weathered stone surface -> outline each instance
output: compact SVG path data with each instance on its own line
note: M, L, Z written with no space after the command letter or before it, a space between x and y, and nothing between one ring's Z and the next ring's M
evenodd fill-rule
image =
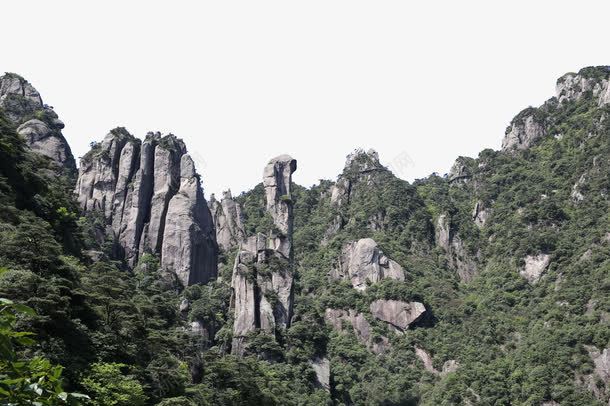
M533 284L537 282L550 263L550 256L547 254L541 253L535 256L529 255L523 259L525 263L524 268L520 272L521 275Z
M331 196L331 204L338 207L349 205L353 187L357 183L362 182L369 183L374 172L385 169L380 163L378 153L374 150L365 151L361 149L358 149L347 156L346 162L343 172L339 177L336 183L332 187L330 192Z
M610 92L608 84L608 75L610 72L610 67L604 67L586 68L577 73L569 73L558 79L556 86L556 97L560 103L574 101L578 101L589 95L595 99L597 99L598 105L602 106L610 101ZM596 70L600 73L605 70L605 77L598 75L592 75L587 72L592 70Z
M288 155L282 155L272 159L268 164L263 171L263 184L265 189L267 213L270 213L278 230L285 235L291 235L292 231L292 203L290 191L292 174L297 168L297 161Z
M437 219L435 227L436 241L436 245L441 248L446 252L447 258L450 266L455 269L462 282L469 282L473 278L477 271L477 266L476 257L470 254L459 235L451 229L451 225L450 216L446 213L442 213Z
M232 305L234 317L232 352L238 355L243 355L246 348L245 340L250 332L258 329L266 333L273 334L279 329L288 328L292 316L293 296L292 241L293 213L290 193L291 175L296 169L296 161L285 154L271 160L264 170L263 178L266 200L266 209L273 219L278 235L271 230L268 236L260 233L242 240L235 262L232 280ZM218 225L222 221L231 232L225 242L230 246L243 230L239 212L228 194L224 205L219 206L215 202L216 212L222 210L223 216L217 216ZM227 215L234 218L231 226L227 219Z
M101 213L109 226L107 231L114 242L114 258L124 260L127 265L134 267L144 252L159 255L164 272L176 274L183 284L204 283L216 276L217 262L217 248L213 223L200 182L183 142L172 135L162 137L160 133L149 133L143 143L122 128L113 130L82 159L76 189L77 199L83 211Z
M598 400L603 401L610 395L610 348L608 348L601 350L594 346L584 346L593 362L594 368L591 374L580 376L580 382L590 390ZM610 400L607 401L610 405Z
M524 150L531 146L538 140L546 135L546 128L544 123L537 113L537 109L532 108L528 108L518 114L512 121L509 127L507 128L505 136L502 142L502 151Z
M344 246L336 268L329 273L332 279L349 279L353 287L359 290L366 290L368 283L373 284L387 278L404 281L405 277L405 271L399 264L385 256L373 239L369 238L365 238L357 241L348 243Z
M438 370L435 369L433 365L433 361L431 356L428 352L423 349L416 346L415 349L415 353L417 357L421 360L424 366L424 369L429 372L434 374L438 374Z
M472 176L469 168L467 164L467 158L460 157L456 159L456 160L452 166L448 174L448 178L449 182L463 181L468 179Z
M353 332L358 340L369 348L369 350L376 354L380 354L388 350L390 346L389 339L384 336L377 337L376 339L372 336L370 323L366 319L364 315L352 309L348 310L336 309L331 309L327 308L325 311L325 321L329 324L336 330L340 332L344 332L344 324L351 325Z
M330 363L329 359L324 357L325 358L316 358L310 361L310 364L316 375L316 380L318 385L322 388L328 391L330 390Z
M174 272L185 286L196 283L205 283L216 276L216 246L212 218L205 200L198 176L196 175L194 163L189 155L185 154L181 156L180 171L180 186L178 191L171 199L168 206L161 253L161 264L164 269Z
M17 133L23 136L32 150L51 159L58 171L72 177L76 176L76 163L71 151L70 147L61 132L64 125L52 108L44 104L38 91L26 80L15 74L7 74L0 77L0 106L11 121L18 126Z
M212 214L216 231L216 238L219 246L225 250L229 250L235 247L245 239L245 231L243 222L243 218L240 205L232 198L230 190L224 192L220 202L215 199L214 194L210 199L209 206Z
M370 313L376 318L389 324L400 332L407 330L409 326L421 318L421 317L426 311L425 306L419 302L405 302L393 300L376 300L370 304Z
M485 207L482 201L477 201L473 209L472 216L474 223L480 228L484 227L487 221L491 214L491 210Z

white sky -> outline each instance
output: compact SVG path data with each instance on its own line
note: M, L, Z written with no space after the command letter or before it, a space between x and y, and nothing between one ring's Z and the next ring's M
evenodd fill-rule
M16 72L29 79L66 124L64 132L77 158L85 153L91 141L100 140L112 127L123 126L141 139L148 130L171 132L184 139L198 166L207 194L230 188L236 194L260 182L264 165L271 157L288 152L300 162L293 180L308 187L320 178L335 178L342 168L347 154L356 147L375 148L386 166L394 163L398 175L408 180L424 177L433 172L445 173L458 155L476 156L484 147L499 148L506 126L515 114L529 105L538 105L554 94L555 80L564 73L590 65L610 64L607 29L610 7L603 1L512 1L508 2L476 1L231 1L27 1L1 2L0 71Z

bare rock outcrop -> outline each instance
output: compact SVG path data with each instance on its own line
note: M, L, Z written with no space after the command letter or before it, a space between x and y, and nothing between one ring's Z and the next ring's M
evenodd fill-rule
M606 66L599 66L595 67L589 67L581 69L578 73L567 73L557 80L556 89L556 96L559 103L575 101L578 101L586 97L592 97L597 100L598 105L602 106L610 102L610 91L608 78L610 74L610 67Z
M231 285L232 289L231 305L234 315L232 353L243 356L247 348L246 340L249 333L258 330L273 335L277 330L289 327L292 314L293 299L292 240L293 215L290 191L291 177L297 166L296 160L284 154L271 160L265 168L263 175L263 183L265 187L266 209L273 219L275 230L269 230L268 235L260 233L241 242L235 261Z
M327 391L330 391L330 362L328 358L322 357L324 358L316 358L310 361L310 364L316 375L316 382L318 386Z
M422 361L425 370L435 375L443 376L456 371L459 367L459 363L455 360L449 360L445 361L442 367L441 371L437 370L433 365L433 360L431 355L425 350L416 346L415 351L416 356Z
M352 309L348 310L336 309L325 309L325 321L329 324L336 330L340 332L345 332L345 325L350 325L355 336L362 344L366 345L369 350L376 354L380 354L388 350L390 346L389 339L384 336L373 337L372 332L372 328L364 315Z
M0 77L0 107L6 115L17 127L17 133L24 137L27 143L33 151L49 157L56 167L58 171L67 175L72 178L76 176L76 163L69 146L61 131L64 127L64 123L59 119L53 108L44 104L38 91L28 82L23 78L15 74L8 73Z
M370 304L370 311L373 316L374 317L387 323L397 332L403 332L409 328L409 326L417 321L423 316L426 311L425 306L419 302L406 302L394 300L376 300Z
M435 229L436 245L445 251L449 265L456 271L461 281L468 282L473 278L477 271L477 265L476 256L471 255L468 249L467 249L458 233L451 228L451 222L449 214L443 212L437 219Z
M387 278L404 281L405 277L405 271L400 265L386 256L381 250L373 239L369 238L365 238L354 242L347 243L343 248L336 268L331 271L330 275L332 279L346 279L350 280L354 288L360 290L366 290L368 283L373 284Z
M75 192L82 210L86 213L101 213L106 221L108 234L114 242L114 258L124 260L129 267L134 267L144 252L159 255L163 270L169 274L175 274L183 284L204 283L217 275L217 248L213 223L193 161L187 154L185 144L173 135L163 136L159 133L149 133L143 142L129 134L123 127L111 131L102 142L97 144L82 158Z
M520 274L531 283L533 284L539 281L540 277L547 268L550 262L550 255L543 253L536 255L529 255L524 258L524 267L520 270Z
M545 123L538 109L532 108L527 108L518 114L512 121L506 131L505 136L502 142L502 151L508 151L523 150L532 146L535 142L543 137L547 134Z
M472 218L476 225L480 228L484 227L491 214L491 209L487 208L482 201L477 201L474 206L472 214Z
M343 172L339 177L336 183L332 187L330 192L331 198L331 204L338 207L349 205L353 187L358 182L370 183L375 172L386 169L380 164L378 153L374 150L365 151L357 148L352 154L348 154Z
M610 395L610 348L606 348L601 350L594 346L584 346L593 362L593 370L591 374L580 376L581 383L589 389L595 396L598 400L603 401Z
M213 219L216 232L216 238L219 246L225 250L229 250L239 245L245 238L245 232L241 207L232 197L230 190L224 192L221 202L217 201L214 195L212 195L209 202L209 206Z
M178 191L171 199L167 208L166 221L163 237L161 257L161 264L164 269L174 272L185 286L197 283L205 283L216 276L216 252L215 235L211 215L205 201L199 179L195 171L194 163L189 155L185 154L181 156L180 173L180 187Z

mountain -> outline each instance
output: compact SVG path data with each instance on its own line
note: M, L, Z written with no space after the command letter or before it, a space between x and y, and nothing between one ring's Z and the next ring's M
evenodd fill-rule
M306 188L291 182L298 162L288 155L261 158L261 182L248 192L205 200L203 185L183 142L175 136L150 133L141 141L118 126L81 159L77 177L71 176L73 160L61 159L19 129L39 110L50 117L52 112L23 78L10 74L2 79L0 106L0 213L0 296L34 308L36 315L23 316L13 323L16 330L36 332L37 345L16 349L25 360L38 355L65 367L63 387L91 396L90 404L159 405L382 405L443 404L610 405L610 67L601 66L563 75L557 82L557 94L541 106L524 108L509 124L499 150L484 149L476 158L458 157L446 175L433 174L410 184L396 177L373 150L351 152L339 177ZM61 151L70 151L57 127L51 134ZM51 130L52 121L42 121Z

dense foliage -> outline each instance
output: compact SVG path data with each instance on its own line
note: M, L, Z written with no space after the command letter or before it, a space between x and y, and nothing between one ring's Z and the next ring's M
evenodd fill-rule
M43 392L57 397L73 391L88 394L91 405L336 405L440 405L463 404L504 405L539 405L548 400L568 405L602 405L610 395L608 383L595 378L591 350L610 348L610 219L608 212L610 185L610 108L601 106L590 96L560 104L554 99L537 109L526 109L517 119L532 115L546 126L547 135L527 150L513 153L485 150L476 158L459 158L464 173L457 179L435 175L410 184L399 179L365 153L355 158L336 182L322 181L308 189L295 184L290 198L294 203L295 307L291 327L272 336L252 333L245 358L229 355L232 327L230 278L235 252L221 252L218 281L183 289L163 277L156 256L144 255L132 271L112 258L112 241L103 238L104 219L94 213L81 217L72 196L72 179L55 176L46 159L29 151L12 126L0 113L0 297L35 310L22 317L2 310L1 351L8 333L16 343L12 349L22 377L39 373ZM401 264L407 272L406 281L385 280L360 292L344 281L328 279L345 243L371 236L389 257ZM403 334L395 334L368 314L369 305L378 298L424 302L427 315ZM325 309L352 309L366 314L374 340L389 339L388 351L376 355L351 332L336 332L325 323ZM247 235L271 230L273 222L265 212L263 184L236 198L242 207ZM471 280L460 279L455 259L438 242L439 218L447 218L451 240L460 242L459 260L475 263L477 271ZM529 282L519 273L527 256L548 255L551 263L538 282ZM332 372L328 391L317 383L312 361L329 358ZM414 350L418 347L430 354L435 372L428 371ZM7 395L6 382L0 381L0 399L28 395L28 387ZM488 209L484 226L473 221L474 206ZM347 196L341 204L330 202L338 186ZM441 374L445 361L459 362L458 369Z

